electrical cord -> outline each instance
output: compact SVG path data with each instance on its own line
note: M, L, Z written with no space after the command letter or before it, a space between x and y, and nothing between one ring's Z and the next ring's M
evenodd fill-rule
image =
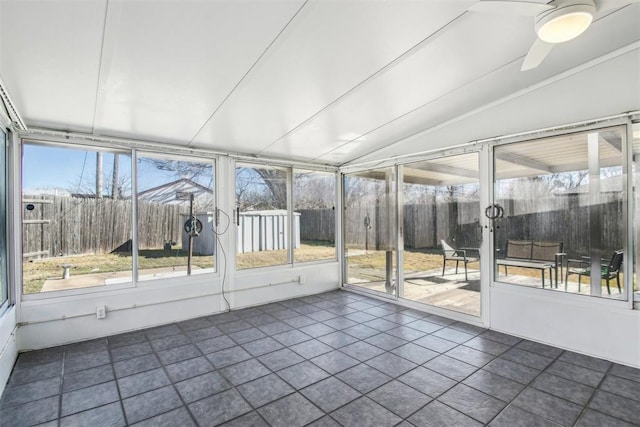
M216 221L212 226L212 230L216 238L219 247L222 254L224 265L223 269L223 273L221 285L221 294L225 302L227 307L227 311L231 311L231 307L229 302L225 294L225 285L227 270L227 258L224 246L220 240L220 236L225 234L229 229L231 223L231 219L229 215L221 209L217 208L217 212L222 213L227 219L227 223L225 228L220 232L216 232Z

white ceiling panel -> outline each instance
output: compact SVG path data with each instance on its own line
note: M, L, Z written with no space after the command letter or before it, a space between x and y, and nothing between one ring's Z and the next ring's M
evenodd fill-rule
M90 132L94 113L100 61L101 45L106 1L4 1L0 2L0 72L24 120L32 125L38 125L78 131Z
M466 85L459 87L444 97L425 104L419 108L397 118L381 127L375 128L351 141L341 144L316 158L323 162L341 164L364 156L368 159L379 155L382 148L386 153L391 151L395 153L398 147L387 147L393 144L401 146L403 140L419 134L424 131L431 129L494 101L511 94L518 88L527 87L527 83L534 83L535 79L518 75L520 64L516 61L492 73L486 75ZM432 141L426 138L419 151L426 151L437 146L440 141Z
M480 139L567 124L606 116L613 111L618 112L633 111L638 109L640 105L640 44L636 43L634 49L625 54L535 89L525 95L506 100L458 120L453 120L442 126L432 128L408 138L398 144L392 145L360 158L356 162L365 162L406 155L431 149L444 148Z
M467 1L444 2L414 1L385 2L381 1L312 1L307 4L253 71L195 139L194 145L212 144L218 146L225 144L231 145L241 151L258 153L347 93L463 12L471 2Z
M618 11L600 19L582 37L564 45L557 46L539 68L525 72L520 72L520 60L509 64L466 85L461 85L454 91L403 116L399 116L392 122L370 131L354 141L345 143L319 157L322 162L337 163L362 157L368 160L382 156L381 148L386 153L394 152L393 157L400 152L407 153L402 148L403 140L462 116L521 91L525 92L538 82L550 79L587 61L595 59L640 40L640 3ZM478 135L468 140L498 136L507 132L506 128L513 129L512 123L497 116L492 123L494 133L487 135ZM428 139L423 140L419 151L423 151L442 146L443 141ZM588 87L606 85L606 79L597 79ZM550 110L554 105L553 101L539 108ZM562 115L557 115L558 121L546 126L562 124ZM398 141L398 148L384 148ZM640 96L636 107L640 107ZM531 127L520 131L536 129ZM635 81L640 80L638 73Z
M446 97L450 93L492 72L506 64L516 61L532 40L528 16L507 20L497 16L467 13L444 31L398 63L359 86L351 95L335 103L301 127L287 136L265 154L288 155L298 147L307 145L309 156L318 157L354 139L358 139L357 146L368 146L367 137L360 137L380 127L425 105ZM462 27L467 31L458 31Z
M640 3L598 15L598 19L582 36L554 48L539 68L521 73L520 65L535 37L532 17L464 12L476 0L83 0L0 0L0 73L27 125L168 143L231 152L336 165L357 163L442 148L478 139L531 130L640 109Z
M129 135L188 143L210 116L221 104L302 5L303 1L234 1L134 2L111 2L108 10L96 126L96 132L120 135Z

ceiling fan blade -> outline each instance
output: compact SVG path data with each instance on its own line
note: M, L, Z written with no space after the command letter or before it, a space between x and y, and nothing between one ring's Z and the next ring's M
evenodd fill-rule
M632 3L640 3L640 0L597 0L596 3L598 12L603 11L610 10L622 7Z
M521 71L524 71L535 68L541 63L551 50L554 44L543 41L537 38L530 49L522 64Z
M498 14L520 15L527 16L536 16L538 13L556 8L557 6L526 1L490 0L480 0L471 5L467 10L475 12Z

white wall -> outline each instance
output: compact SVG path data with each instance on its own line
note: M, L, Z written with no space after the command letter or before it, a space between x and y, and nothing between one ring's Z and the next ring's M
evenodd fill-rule
M28 301L23 301L19 315L18 346L20 351L49 347L188 319L224 311L226 304L220 294L221 278L204 275L171 279L160 282L142 283L136 288L96 292L88 294ZM238 272L235 278L228 274L225 286L227 299L233 309L338 289L339 277L339 267L337 261L296 267L285 266L280 268ZM106 304L107 314L106 319L96 320L96 307L100 304ZM297 283L300 275L306 277L303 284Z
M0 394L1 396L5 386L17 357L18 352L18 348L15 335L16 319L16 311L14 306L0 317Z
M577 352L640 368L640 310L629 310L626 302L614 301L587 296L573 295L541 289L531 289L512 285L496 284L490 287L491 303L490 321L492 329Z

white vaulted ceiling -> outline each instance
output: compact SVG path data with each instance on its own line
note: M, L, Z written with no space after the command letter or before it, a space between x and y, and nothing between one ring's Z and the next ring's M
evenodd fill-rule
M598 14L592 26L579 38L556 47L538 69L520 72L521 63L535 37L532 17L467 12L474 0L333 0L106 1L0 0L0 74L27 126L153 141L229 152L338 165L408 154L500 135L558 125L640 109L640 3Z

